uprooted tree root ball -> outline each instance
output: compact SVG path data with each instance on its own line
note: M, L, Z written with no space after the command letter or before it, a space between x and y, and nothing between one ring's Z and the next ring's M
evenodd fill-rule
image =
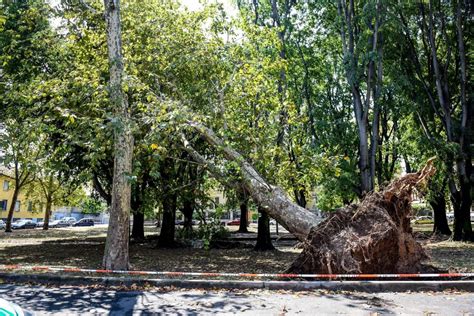
M416 188L423 189L427 179L436 172L431 159L421 172L408 174L393 182L380 192L369 193L358 205L351 205L335 212L327 219L311 229L301 254L290 267L289 271L297 273L411 273L421 271L422 263L427 257L420 244L415 240L410 225L412 191Z

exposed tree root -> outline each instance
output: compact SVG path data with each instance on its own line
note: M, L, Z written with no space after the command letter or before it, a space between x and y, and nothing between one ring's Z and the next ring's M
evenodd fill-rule
M418 173L408 174L393 182L381 191L368 194L358 205L351 205L334 212L330 217L311 229L302 252L289 269L290 272L307 273L408 273L420 271L422 261L427 257L420 244L414 239L410 225L411 205L412 192L414 188L422 189L425 185L427 179L436 172L430 159L424 169Z

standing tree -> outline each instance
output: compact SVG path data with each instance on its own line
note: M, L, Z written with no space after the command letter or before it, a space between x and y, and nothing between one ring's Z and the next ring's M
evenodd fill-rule
M48 7L43 1L4 1L2 5L2 26L0 30L0 94L2 98L0 105L1 147L4 152L3 163L7 168L11 168L15 182L13 200L8 213L6 231L11 231L11 223L18 195L21 190L34 179L34 165L41 152L42 136L37 127L38 121L31 115L30 110L44 104L33 93L41 78L54 70L51 51L54 41L48 19L50 14Z
M429 104L430 111L417 112L421 127L429 140L443 158L445 166L448 187L455 218L453 230L453 240L472 240L472 228L469 216L472 203L472 155L471 151L472 117L472 105L468 100L470 94L466 93L468 84L466 66L465 46L467 42L464 33L467 22L466 10L461 1L443 2L428 1L428 3L420 2L414 5L408 3L399 10L409 58L412 63L412 72L416 75L417 83L426 96ZM436 204L443 203L444 197L438 196ZM420 34L420 40L416 40L413 34ZM445 206L437 208L443 213ZM443 190L439 190L439 194L444 194ZM406 12L406 16L401 13Z
M48 230L53 206L64 205L78 205L78 202L84 198L84 191L64 173L53 170L49 170L40 165L36 174L35 181L28 185L27 190L27 199L33 203L33 205L40 206L39 209L43 210L44 206L44 215L43 230Z
M12 170L14 181L14 189L11 204L8 212L5 231L11 232L11 225L15 209L17 205L17 201L20 191L31 183L35 178L35 164L41 153L41 142L38 142L39 136L25 120L21 123L14 119L4 120L0 135L0 146L3 152L2 162L4 166Z
M375 156L377 152L379 111L377 98L380 92L382 70L381 62L376 63L376 55L380 60L381 38L380 29L383 17L381 0L370 3L362 10L354 0L339 0L338 5L338 13L340 21L340 33L346 70L346 78L352 94L354 114L358 128L359 146L360 195L364 195L374 189L375 163ZM373 132L370 131L369 118L370 109L373 108ZM370 149L369 144L370 137L372 140ZM366 93L362 94L365 87Z
M124 74L124 67L122 53L120 14L120 0L104 0L105 10L105 18L107 26L107 41L110 79L109 92L110 96L110 100L114 107L115 113L114 122L114 172L112 190L112 196L110 212L110 220L108 228L103 264L106 269L112 269L127 270L129 266L129 223L131 196L131 188L130 179L132 171L133 139L131 128L130 111L127 99L122 86Z

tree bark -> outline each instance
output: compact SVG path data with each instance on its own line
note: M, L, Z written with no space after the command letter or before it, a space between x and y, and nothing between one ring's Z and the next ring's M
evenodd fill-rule
M183 226L184 230L191 231L193 230L192 224L193 216L195 205L194 197L186 197L185 195L183 202L183 207L181 211L183 213L184 217L184 222Z
M240 233L247 233L249 232L247 226L248 228L248 198L242 198L240 202L240 221L239 228L237 232Z
M461 155L456 164L460 188L460 210L461 214L459 217L463 219L462 223L455 222L454 234L453 239L457 239L469 241L474 241L474 236L470 219L470 213L473 201L472 196L472 163L471 142L472 132L474 128L472 114L472 103L467 98L473 94L466 93L468 84L466 59L463 30L463 22L462 1L456 1L456 24L459 58L459 66L461 74L460 82L461 98L460 96L462 111L461 122L460 141Z
M159 247L170 248L175 247L175 223L176 211L177 197L175 193L171 193L165 195L162 202L163 212L163 220L162 222L158 245Z
M110 100L115 110L114 151L114 170L110 214L110 218L103 260L103 265L106 269L121 270L128 270L129 266L129 224L131 196L131 185L128 179L132 172L133 142L133 137L131 132L129 106L125 95L122 86L124 71L122 52L120 16L120 0L104 0L105 12L109 66L110 79L109 90Z
M446 214L446 199L444 194L444 190L441 192L437 192L434 196L429 199L429 203L433 209L434 219L433 234L451 235L451 231L448 224Z
M162 205L163 213L162 222L158 245L160 247L170 248L175 246L175 225L177 202L177 192L172 190L172 185L173 181L176 176L175 169L175 165L171 158L165 158L160 167L160 172L164 188L163 190Z
M382 59L383 57L382 36L380 33L379 38L379 44L377 48L377 54L379 59L377 65L377 74L376 83L374 86L373 97L374 105L372 127L371 144L370 155L371 185L373 189L375 186L375 178L377 166L377 162L376 159L379 145L381 148L383 139L379 137L379 132L380 116L381 106L380 102L382 82L383 78L383 68ZM382 184L381 178L379 173L378 181L378 185L381 186ZM380 166L382 165L381 156L378 162ZM378 30L378 18L376 22L376 30ZM376 46L377 42L373 45Z
M145 216L143 212L138 209L134 211L133 215L133 219L132 230L131 239L137 242L141 242L145 240L144 227Z
M254 248L254 250L258 251L262 251L273 250L275 249L272 243L270 231L270 219L267 213L264 208L258 207L259 216L258 223L258 227L257 242Z
M16 203L18 198L20 187L16 184L15 183L14 191L12 197L11 206L10 204L9 211L7 217L6 223L5 232L12 232L11 224L12 224L13 217L15 206Z
M374 71L374 64L371 60L367 66L367 91L365 105L362 101L361 88L357 78L357 71L358 65L356 48L358 28L356 24L357 18L355 8L355 1L349 0L349 7L345 0L338 1L338 14L343 22L340 30L344 57L348 62L346 69L346 78L348 83L351 88L354 114L358 128L359 148L359 161L360 181L359 196L363 196L373 190L373 185L370 160L369 145L368 141L370 133L368 126L368 117L371 94L373 87L372 79ZM378 12L380 4L377 1L377 12L375 24L371 39L371 50L374 52L377 46L378 26Z
M460 201L459 216L455 216L455 220L453 226L454 233L453 236L453 240L474 241L474 236L472 231L472 227L470 219L470 210L472 206L471 186L469 182L464 182L460 184Z
M367 130L367 122L363 119L360 118L356 120L358 125L359 145L359 167L361 180L360 189L360 196L363 196L372 190L371 182L371 173L369 159L369 150ZM360 96L356 96L357 100L356 98L355 104L361 104ZM360 107L359 105L355 107Z
M49 225L52 208L52 199L49 197L47 197L46 200L46 205L44 217L43 230L47 230L49 229Z

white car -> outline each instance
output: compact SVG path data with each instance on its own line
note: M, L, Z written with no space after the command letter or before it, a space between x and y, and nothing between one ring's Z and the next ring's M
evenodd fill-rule
M454 220L454 213L448 213L446 214L448 222L453 222Z
M76 223L77 220L73 217L66 217L62 218L62 221L66 222L70 225L72 226L75 222Z
M0 229L5 229L6 225L6 223L2 220L0 220Z

